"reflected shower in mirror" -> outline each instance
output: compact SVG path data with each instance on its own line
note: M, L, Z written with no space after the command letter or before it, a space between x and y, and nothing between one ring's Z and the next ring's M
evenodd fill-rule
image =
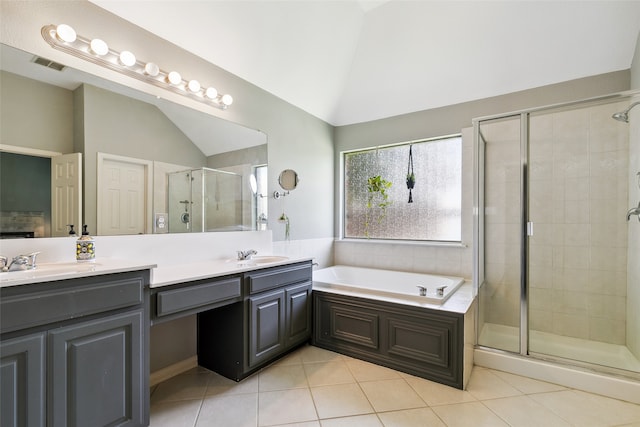
M0 151L47 158L74 152L82 153L83 190L78 194L82 201L82 221L99 234L131 234L127 229L107 231L99 225L110 221L104 217L106 211L122 216L130 214L114 208L108 203L119 203L117 198L99 198L109 192L112 196L123 190L104 178L110 173L121 173L131 164L144 168L144 204L139 222L143 233L156 233L157 214L168 214L168 173L209 168L239 175L244 196L241 205L246 218L241 221L242 229L256 229L258 214L267 212L265 206L258 211L258 205L266 203L249 191L249 178L257 168L267 166L267 136L262 132L126 87L4 45L0 45L1 89L0 100L2 128ZM20 188L26 181L2 176L2 210L11 220L0 222L0 232L10 232L11 227L21 221L22 214L15 212L28 212L25 207L12 207L5 196L13 192L28 194L29 188ZM37 210L46 222L52 214L49 202L44 201ZM39 228L41 237L55 236L49 223ZM28 183L30 187L49 188L53 185L49 182ZM13 167L21 168L29 175L27 167L14 163ZM2 170L9 156L2 156ZM100 156L112 163L100 164Z

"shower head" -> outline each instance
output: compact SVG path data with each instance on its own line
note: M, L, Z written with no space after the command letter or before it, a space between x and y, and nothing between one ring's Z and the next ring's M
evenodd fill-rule
M629 118L628 114L630 110L640 103L640 102L636 102L632 104L625 110L620 112L613 113L612 118L618 121L624 122L627 123L629 122Z
M623 111L621 112L617 112L612 115L612 118L618 121L628 123L628 113L627 111Z

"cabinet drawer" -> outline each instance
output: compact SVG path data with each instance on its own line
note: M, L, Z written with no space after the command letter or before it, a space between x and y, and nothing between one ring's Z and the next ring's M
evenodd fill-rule
M162 316L172 314L182 311L196 308L229 299L235 298L241 296L241 281L239 277L211 282L207 282L178 289L158 292L157 295L156 316Z
M0 307L1 331L4 333L51 323L90 315L116 309L142 304L143 300L143 278L140 274L135 276L119 278L111 276L99 280L91 279L77 279L66 281L53 285L23 285L29 287L29 291L12 295L13 289L7 288L8 292L3 293Z
M312 269L310 263L301 264L248 273L245 276L247 282L249 287L249 293L252 294L275 288L294 283L305 281L311 281L312 275Z

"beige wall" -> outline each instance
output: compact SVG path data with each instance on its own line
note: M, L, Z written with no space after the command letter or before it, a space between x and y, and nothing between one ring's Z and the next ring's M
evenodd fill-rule
M0 71L0 110L2 114L2 124L0 128L0 144L10 145L42 150L58 152L65 154L73 152L73 93L68 90L46 84L7 72Z
M640 32L639 32L636 43L635 51L630 70L630 89L640 89Z
M97 219L96 209L97 203L97 153L103 153L145 160L170 161L196 168L206 165L206 157L161 111L154 106L109 91L85 84L76 90L82 98L83 141L84 169L84 223L92 225L91 228L96 229Z

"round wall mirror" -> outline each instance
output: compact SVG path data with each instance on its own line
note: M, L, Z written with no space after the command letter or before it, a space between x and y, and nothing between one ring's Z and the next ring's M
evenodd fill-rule
M298 175L295 171L290 169L286 169L281 172L278 179L279 184L285 191L290 191L296 188L299 181Z

